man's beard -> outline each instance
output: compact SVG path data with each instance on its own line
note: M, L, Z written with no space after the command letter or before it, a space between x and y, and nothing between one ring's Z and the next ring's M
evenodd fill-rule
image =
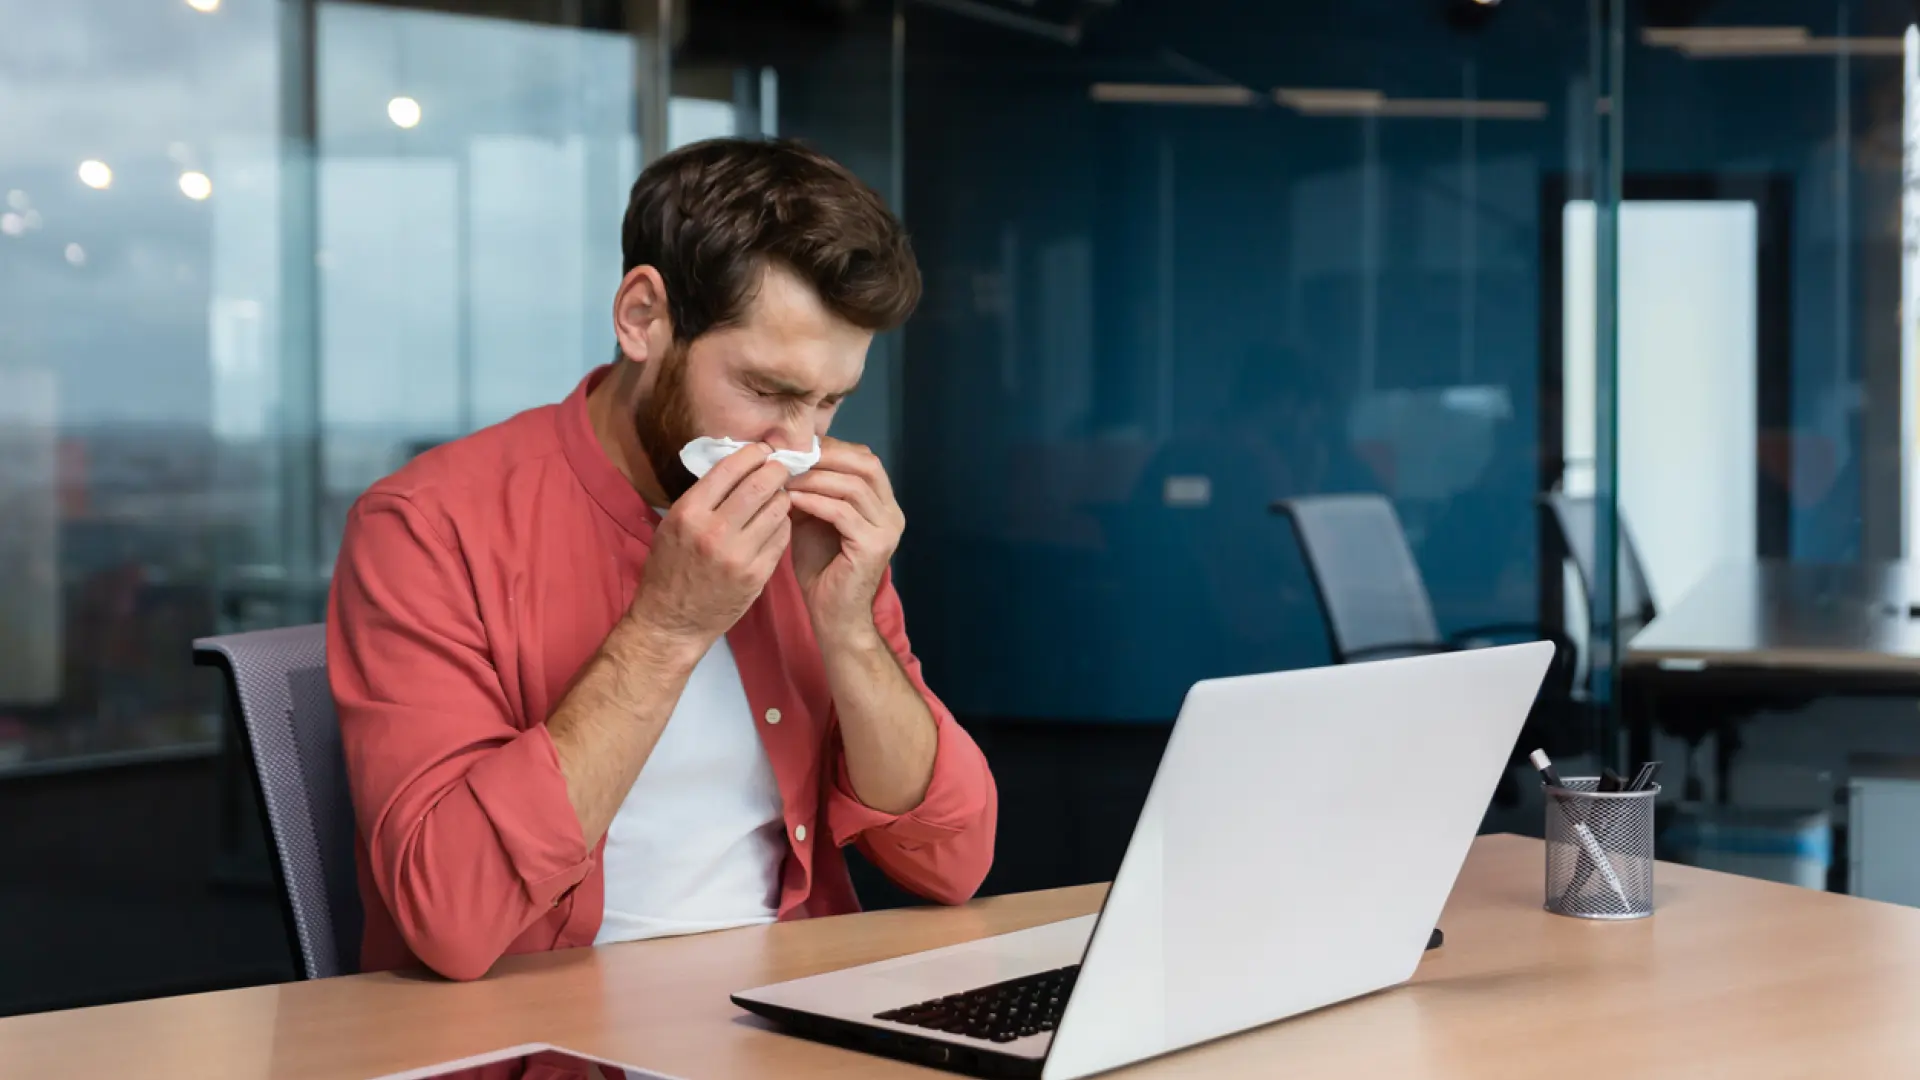
M670 503L677 501L696 483L696 478L680 460L680 451L686 444L699 436L687 391L688 346L676 343L658 362L660 366L652 390L635 408L635 422L638 439L656 479Z

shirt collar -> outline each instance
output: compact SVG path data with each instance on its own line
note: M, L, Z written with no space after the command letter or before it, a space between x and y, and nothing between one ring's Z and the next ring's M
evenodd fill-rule
M610 459L594 431L588 411L588 395L611 370L611 365L603 365L588 373L561 405L557 415L560 440L568 464L587 493L615 523L643 543L650 543L660 518Z

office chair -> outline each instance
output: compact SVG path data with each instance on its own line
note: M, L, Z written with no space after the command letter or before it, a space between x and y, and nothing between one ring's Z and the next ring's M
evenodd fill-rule
M1336 662L1345 663L1449 651L1487 644L1501 638L1536 638L1554 641L1558 652L1569 653L1572 645L1560 632L1531 623L1494 624L1442 635L1434 617L1430 597L1397 514L1389 500L1376 494L1306 496L1285 500L1271 508L1290 519L1322 609Z
M1275 503L1272 509L1290 520L1319 600L1335 662L1348 663L1454 651L1491 644L1503 639L1544 639L1555 643L1555 659L1511 760L1519 761L1536 745L1558 755L1587 748L1577 744L1583 728L1567 722L1576 655L1571 641L1562 632L1532 624L1499 624L1443 635L1438 628L1428 592L1392 502L1378 494L1304 496ZM1518 800L1509 772L1498 793L1502 803Z
M195 663L222 669L227 679L229 708L242 750L252 762L273 849L275 874L284 897L289 938L304 978L314 979L357 972L362 920L354 857L355 823L349 795L337 719L326 675L324 625L315 624L198 639L194 643Z
M1664 693L1667 702L1682 706L1662 716L1656 710L1655 723L1687 743L1683 792L1688 801L1701 801L1705 792L1694 765L1698 749L1709 735L1715 736L1716 795L1722 803L1729 801L1731 768L1741 744L1739 724L1766 706L1764 699L1746 701L1733 694L1715 692L1696 695ZM1573 562L1592 612L1595 608L1598 575L1597 522L1594 497L1554 492L1541 496L1541 502L1551 515L1567 557ZM1624 516L1616 517L1617 550L1615 624L1623 647L1659 613L1638 549ZM1600 626L1601 633L1590 639L1590 655L1610 646L1616 636ZM1627 703L1650 709L1653 703L1643 701Z
M1541 496L1541 500L1551 513L1567 555L1573 563L1590 602L1594 597L1598 577L1597 530L1595 504L1592 496L1573 496L1558 491ZM1618 539L1615 618L1620 627L1622 640L1628 640L1657 616L1657 609L1637 547L1623 517L1616 519Z

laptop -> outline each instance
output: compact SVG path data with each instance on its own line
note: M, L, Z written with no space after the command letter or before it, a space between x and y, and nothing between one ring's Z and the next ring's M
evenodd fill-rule
M1201 682L1187 694L1119 870L1099 914L736 993L734 1003L803 1036L973 1075L1075 1080L1395 986L1410 979L1426 948L1554 652L1546 642Z

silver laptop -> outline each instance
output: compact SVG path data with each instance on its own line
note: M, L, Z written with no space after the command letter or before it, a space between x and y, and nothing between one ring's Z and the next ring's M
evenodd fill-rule
M972 1074L1074 1080L1404 983L1415 972L1553 655L1551 644L1537 643L1398 660L1200 682L1187 695L1113 886L1098 914L734 994L734 1003L810 1037Z

